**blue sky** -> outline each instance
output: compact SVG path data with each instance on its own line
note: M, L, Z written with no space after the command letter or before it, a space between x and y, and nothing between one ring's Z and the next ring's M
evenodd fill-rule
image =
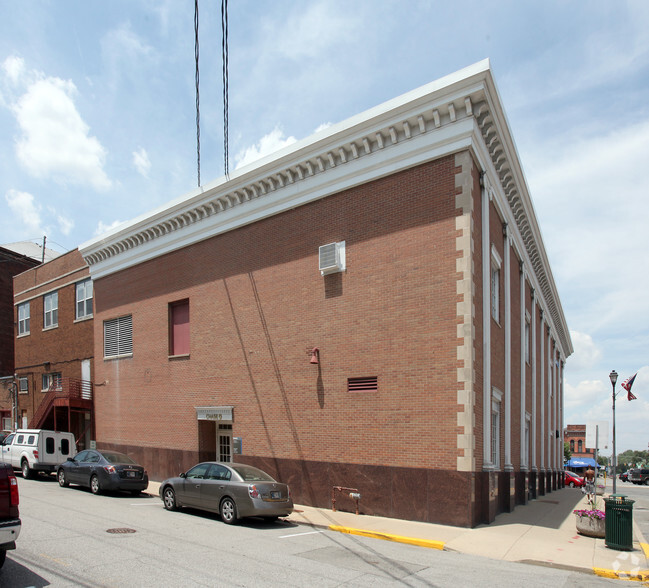
M615 368L622 381L638 371L633 391L639 399L628 403L625 394L617 397L617 451L649 448L649 174L649 1L477 1L452 2L363 0L289 1L229 0L229 137L230 169L401 94L485 58L489 58L519 152L575 348L566 366L565 424L612 420L612 396L608 373ZM0 1L0 243L39 240L60 251L72 249L109 228L191 191L197 184L195 107L194 6L190 0ZM224 173L220 2L200 2L201 184L208 184Z

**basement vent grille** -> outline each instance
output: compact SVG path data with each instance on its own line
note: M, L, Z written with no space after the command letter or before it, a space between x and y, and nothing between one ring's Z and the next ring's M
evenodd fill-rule
M378 390L378 379L376 376L373 377L348 378L348 392L372 392Z
M340 272L345 270L345 241L344 241L327 244L319 247L319 268L321 275L325 275L333 273Z

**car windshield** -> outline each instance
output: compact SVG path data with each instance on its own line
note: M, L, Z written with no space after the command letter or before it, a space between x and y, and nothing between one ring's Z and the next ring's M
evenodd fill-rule
M239 464L228 464L242 479L244 481L267 481L274 482L275 480L269 475L257 468L250 466Z
M101 454L109 463L118 464L135 464L136 462L131 458L125 454L117 452L102 451Z

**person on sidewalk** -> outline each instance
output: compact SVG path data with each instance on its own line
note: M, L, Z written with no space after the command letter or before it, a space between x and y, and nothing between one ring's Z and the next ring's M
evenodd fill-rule
M587 500L592 501L595 496L595 472L590 465L584 475L586 482L586 488Z

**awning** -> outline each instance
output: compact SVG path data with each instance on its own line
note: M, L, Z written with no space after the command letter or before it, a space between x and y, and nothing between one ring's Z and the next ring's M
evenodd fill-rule
M572 458L565 463L565 467L577 467L575 468L589 467L589 466L594 468L596 467L600 468L605 467L597 465L593 458L578 457L580 458Z

